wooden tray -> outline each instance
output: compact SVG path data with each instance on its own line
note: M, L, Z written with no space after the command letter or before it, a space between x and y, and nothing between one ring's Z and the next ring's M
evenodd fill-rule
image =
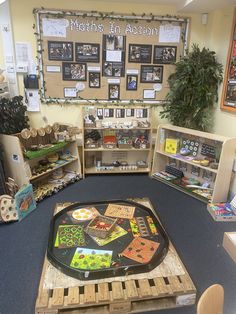
M167 272L171 274L161 277L155 277L151 279L142 279L110 282L104 279L103 283L92 284L88 282L81 286L69 287L63 283L62 288L44 289L45 277L49 262L46 257L44 263L36 304L35 314L57 314L61 313L74 314L78 313L83 314L87 314L92 313L96 314L127 313L150 311L190 305L194 304L196 299L196 289L190 277L180 259L172 244L170 242L170 250L172 250L178 259L183 271L183 275L172 275L175 264L169 264ZM150 202L146 199L133 199L135 201L152 208ZM68 204L57 204L55 213L67 206Z

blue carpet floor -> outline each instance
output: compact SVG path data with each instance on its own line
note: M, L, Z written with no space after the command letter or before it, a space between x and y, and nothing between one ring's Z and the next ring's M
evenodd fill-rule
M223 285L225 292L225 303L224 314L236 314L236 265L226 252L222 246L224 231L236 231L236 222L215 222L208 213L205 204L195 199L144 175L101 175L97 176L89 176L83 180L67 187L62 191L38 204L37 209L20 222L12 223L0 226L0 314L34 314L35 304L42 267L47 245L50 221L56 202L85 201L112 199L124 199L134 197L148 197L156 210L170 238L187 269L196 287L199 297L204 290L213 283L219 283ZM167 310L163 310L152 312L159 314L196 314L196 306Z

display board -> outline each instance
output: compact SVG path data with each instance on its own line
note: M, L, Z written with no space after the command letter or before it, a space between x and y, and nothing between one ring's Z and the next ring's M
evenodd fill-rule
M224 84L223 88L221 105L221 109L229 111L233 111L236 112L236 10L235 8L234 14L234 18L232 28L232 30L228 55L226 66Z
M42 87L42 98L48 102L52 100L65 101L107 101L112 102L129 101L144 101L158 103L163 101L168 91L168 85L167 80L169 76L175 69L174 62L178 60L187 47L187 40L189 20L187 18L148 16L144 14L140 16L126 16L93 12L77 12L38 10L34 10L37 20L37 37Z

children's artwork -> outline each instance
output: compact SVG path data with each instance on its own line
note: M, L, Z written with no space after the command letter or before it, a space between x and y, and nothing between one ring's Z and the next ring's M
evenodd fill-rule
M94 241L100 246L103 246L113 241L122 236L127 234L128 232L121 227L117 225L116 225L114 229L107 237L103 239L99 237L95 237L91 236Z
M135 207L131 206L121 205L113 204L109 204L104 215L108 216L121 218L132 219L135 211Z
M75 223L79 223L80 221L84 221L93 219L100 214L95 207L84 207L86 208L82 208L76 209L67 213L71 220Z
M153 221L151 217L150 216L147 216L143 217L134 217L134 218L130 220L130 224L132 232L134 237L142 237L151 236L157 234L157 230Z
M124 256L135 261L143 264L146 263L150 262L153 256L160 245L161 244L150 240L139 237L136 238L132 240L132 241L122 253L122 256Z
M111 263L112 255L113 251L92 249L82 248L78 247L76 250L71 262L70 266L78 269L91 270L95 270L105 268L109 268Z
M22 187L15 195L15 201L16 209L18 213L19 220L21 220L24 218L31 212L36 208L36 204L33 193L33 189L32 184L28 184L28 185Z
M58 230L58 247L61 248L67 248L72 247L83 246L87 243L85 243L85 238L83 228L82 226L74 225L59 225Z

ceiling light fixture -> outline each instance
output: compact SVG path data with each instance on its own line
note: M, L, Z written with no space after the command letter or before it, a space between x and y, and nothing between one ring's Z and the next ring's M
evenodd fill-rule
M6 1L7 0L0 0L0 5Z

